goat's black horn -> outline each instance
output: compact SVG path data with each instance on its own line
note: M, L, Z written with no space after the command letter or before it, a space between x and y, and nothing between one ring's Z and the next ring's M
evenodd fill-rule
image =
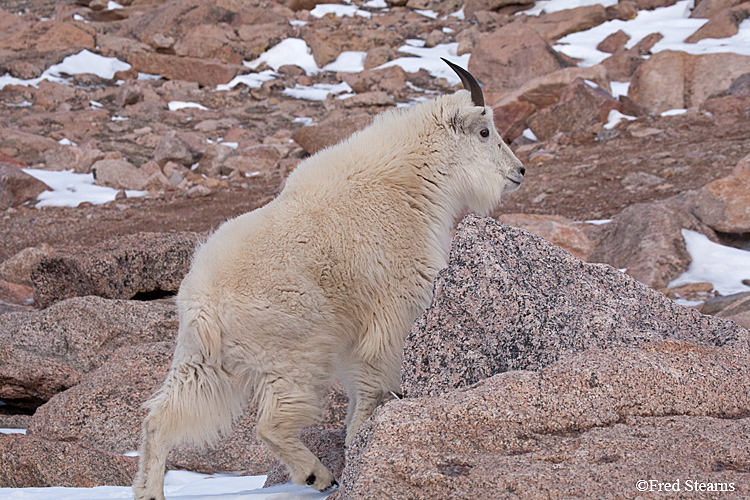
M480 86L476 79L466 70L444 58L441 58L460 78L465 88L470 91L473 104L476 106L483 107L485 106L483 94Z

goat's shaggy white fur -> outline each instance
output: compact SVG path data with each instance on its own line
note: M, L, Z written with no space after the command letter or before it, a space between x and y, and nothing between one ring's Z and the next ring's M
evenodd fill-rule
M134 488L136 500L163 500L163 470L168 450L177 442L206 443L229 431L233 421L251 396L258 404L257 434L289 468L293 481L323 491L336 485L333 475L299 440L300 430L315 422L332 378L341 380L349 397L346 443L350 443L361 425L371 414L385 392L399 390L403 343L411 324L430 302L435 275L445 266L453 221L465 207L485 214L498 203L501 194L518 188L525 170L494 129L491 108L475 106L467 90L455 94L376 117L371 125L335 147L324 150L298 165L280 195L266 206L224 223L195 253L191 271L183 281L177 298L180 322L176 353L166 382L146 405L150 412L143 425L140 469Z

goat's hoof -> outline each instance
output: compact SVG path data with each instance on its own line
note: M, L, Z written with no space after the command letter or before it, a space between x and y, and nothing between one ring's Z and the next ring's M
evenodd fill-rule
M339 484L336 480L335 478L334 478L331 484L327 487L320 492L324 493L332 493L337 490L338 490L339 486Z
M339 485L332 473L327 469L323 468L315 472L311 472L304 480L297 484L306 484L317 491L329 493L335 491Z

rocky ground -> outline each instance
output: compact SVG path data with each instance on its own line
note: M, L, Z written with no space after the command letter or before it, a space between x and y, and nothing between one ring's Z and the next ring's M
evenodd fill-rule
M649 53L654 36L626 50L622 37L607 38L609 59L588 69L549 48L558 38L612 19L631 19L638 11L668 5L670 0L623 0L613 7L592 6L534 17L512 15L529 4L523 1L423 0L389 2L390 10L363 17L312 16L315 0L132 0L113 10L103 1L8 0L0 6L0 72L21 80L38 78L47 68L84 49L131 64L109 79L86 73L32 86L9 82L0 91L0 400L0 427L29 427L29 436L0 436L0 486L128 484L135 461L120 454L136 447L142 402L166 374L176 329L174 306L169 299L186 271L194 242L226 219L268 203L300 160L352 133L382 110L456 89L425 72L373 68L398 57L405 40L422 39L427 47L458 42L458 54L472 53L468 69L482 81L499 130L528 170L522 189L506 197L493 217L509 225L498 231L484 219L466 224L455 244L471 254L500 257L492 287L506 286L518 305L544 319L506 317L499 298L475 295L482 282L453 282L467 272L455 261L438 284L435 306L413 327L403 378L411 398L380 409L347 457L343 498L414 498L418 489L440 498L471 483L491 491L516 491L527 468L552 479L561 467L571 473L554 487L552 497L625 498L602 493L648 473L702 475L706 481L745 484L737 498L747 498L748 472L747 330L750 325L750 293L719 298L710 283L667 289L691 263L680 230L686 227L730 246L750 248L750 56ZM275 68L278 76L256 88L215 89L250 70L244 65L288 37L305 39L319 68L335 60L341 51L367 51L364 72L308 72L292 64ZM198 470L243 470L283 481L283 470L254 438L254 416L250 412L239 424L238 436L205 453L179 448L170 459L173 465ZM19 170L26 167L96 174L97 183L123 191L115 202L74 207L34 207L36 196L46 188ZM342 393L333 391L325 423L304 438L338 472L345 467L341 449ZM702 0L692 15L711 19L694 37L727 37L750 12L746 3ZM464 442L422 460L405 461L443 431L446 408L452 409ZM349 83L355 94L347 99L301 100L284 93L297 85ZM657 445L687 434L699 449L703 431L711 436L710 460ZM475 428L516 436L508 442L483 442L460 423L462 415L476 416ZM487 415L474 415L477 399L514 407L494 428ZM649 391L651 380L663 378L666 372L710 373L705 380L677 378ZM673 304L675 298L699 299L705 316ZM445 327L464 321L479 329L467 339ZM587 477L608 478L601 490L575 490ZM629 94L615 99L609 94L610 82L630 82ZM636 118L604 129L612 109ZM168 110L171 101L192 101L208 109ZM593 411L589 402L614 393L625 394ZM533 269L539 281L508 277L519 269ZM481 326L460 317L468 309L487 319ZM634 367L635 383L614 369L619 363ZM567 282L569 297L550 298L549 291ZM78 457L72 471L56 462L62 455ZM603 271L592 263L606 263L631 275ZM430 432L415 433L408 422L422 422ZM129 189L149 191L145 197L124 197ZM459 348L471 339L478 343L469 355ZM485 482L499 466L512 472ZM667 392L671 398L658 408L652 400ZM545 492L531 488L524 498L543 498ZM521 227L557 245L552 245L509 226ZM675 107L688 110L682 115L660 116ZM415 12L420 8L436 11L436 19ZM601 226L581 222L594 219L613 219ZM138 79L139 73L163 75L161 79ZM527 128L538 137L535 142L520 134ZM518 384L535 389L515 395ZM425 368L446 366L439 376ZM377 486L378 474L394 476ZM506 254L498 240L518 251ZM463 6L465 18L449 16ZM454 390L478 382L468 393ZM562 387L565 378L582 382ZM444 350L428 345L433 337Z

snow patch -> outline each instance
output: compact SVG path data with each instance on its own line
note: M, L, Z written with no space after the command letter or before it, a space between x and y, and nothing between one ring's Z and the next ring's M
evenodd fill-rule
M743 280L750 280L750 252L743 250L718 244L711 241L703 234L682 228L682 233L687 250L692 260L688 270L670 283L667 287L672 288L693 283L709 282L713 284L715 290L723 296L750 291L750 286L743 284Z
M56 207L76 207L80 204L86 202L96 205L106 203L114 200L118 190L107 187L95 185L93 174L78 174L71 171L49 171L37 169L25 168L24 172L45 183L52 190L41 193L38 197L37 207L51 206ZM137 197L144 196L149 192L128 190L126 193L127 197Z

